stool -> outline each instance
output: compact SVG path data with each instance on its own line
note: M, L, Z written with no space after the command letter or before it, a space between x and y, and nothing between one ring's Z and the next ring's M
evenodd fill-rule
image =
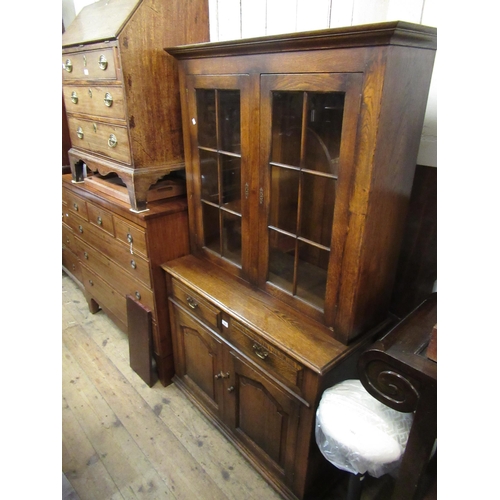
M315 432L317 445L325 458L337 468L351 473L348 492L348 500L359 499L361 494L361 482L367 473L376 478L386 474L395 474L402 459L413 420L413 413L403 413L392 409L378 401L366 391L359 380L346 380L324 391L316 415L316 427Z

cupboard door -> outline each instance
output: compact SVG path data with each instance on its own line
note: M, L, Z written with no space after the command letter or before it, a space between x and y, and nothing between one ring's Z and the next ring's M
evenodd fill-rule
M188 109L190 125L190 152L193 175L188 178L188 191L194 195L191 213L195 216L190 220L196 229L195 238L196 250L204 252L209 258L215 258L234 274L247 274L250 260L250 248L247 240L249 232L248 201L251 180L248 168L252 155L256 155L250 144L250 104L248 92L249 84L249 75L232 75L230 76L189 76L186 81L188 92Z
M355 139L359 112L362 78L360 74L325 74L261 75L261 198L259 222L259 281L261 286L319 320L331 323L337 287L334 270L335 260L342 254L346 229L346 212L348 205L349 187L353 181Z
M291 485L292 480L299 415L300 403L273 383L252 367L233 351L228 349L227 354L228 371L231 375L225 383L227 407L225 411L225 419L231 430L242 444L281 480Z
M177 351L176 358L176 374L197 398L213 413L218 417L222 410L222 381L225 376L222 371L222 342L187 313L174 305L175 324L174 339Z

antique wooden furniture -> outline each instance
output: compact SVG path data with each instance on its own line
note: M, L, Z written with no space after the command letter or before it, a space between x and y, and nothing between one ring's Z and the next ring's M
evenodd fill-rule
M427 352L432 341L434 329L437 322L437 293L434 293L378 341L361 355L358 362L360 379L367 391L380 401L393 409L403 412L415 412L414 420L392 498L396 500L403 499L420 499L425 492L423 480L425 471L428 465L437 435L437 364Z
M83 181L85 167L100 174L117 173L127 187L132 210L145 210L147 206L146 192L153 183L170 172L184 168L179 93L175 61L162 50L166 45L205 41L209 40L208 23L208 0L159 1L151 0L102 0L84 7L63 35L62 68L63 90L72 146L69 153L73 178L77 182Z
M91 311L95 312L101 307L106 313L125 333L128 329L128 324L126 296L130 295L151 311L154 355L159 378L163 385L170 384L173 372L172 348L166 301L166 290L161 263L188 253L189 247L187 228L187 204L184 196L149 203L149 210L139 214L130 211L130 206L126 203L95 189L90 183L74 184L70 173L62 176L63 221L62 225L63 267L83 289Z
M348 374L366 340L381 332L391 322L389 307L417 155L436 46L436 29L400 22L225 42L190 45L165 49L179 60L181 97L187 178L191 255L165 264L173 333L176 383L186 391L286 498L314 497L314 487L325 486L331 471L314 443L314 416L322 390Z

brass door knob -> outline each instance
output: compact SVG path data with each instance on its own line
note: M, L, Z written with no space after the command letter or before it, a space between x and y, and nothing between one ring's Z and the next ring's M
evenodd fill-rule
M113 103L113 99L111 94L108 92L107 91L104 98L104 102L107 107L111 107Z
M104 55L102 55L99 57L98 64L100 69L105 70L107 69L107 65L108 65L106 58Z
M115 135L111 133L108 139L108 146L112 148L116 147L117 143L117 139Z
M73 91L71 94L71 101L75 104L79 103L78 102L78 96L76 92L77 91Z
M78 127L77 132L76 130L77 136L79 139L83 139L84 135L83 130L81 127Z
M72 63L70 59L67 59L64 64L64 69L69 73L71 73L73 68Z

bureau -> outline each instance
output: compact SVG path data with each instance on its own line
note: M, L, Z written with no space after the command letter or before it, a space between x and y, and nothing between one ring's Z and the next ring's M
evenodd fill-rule
M71 174L64 174L62 178L62 257L63 267L82 288L91 311L96 312L101 308L126 333L128 328L126 296L130 295L152 312L153 347L159 379L164 386L170 384L173 373L172 346L166 301L166 289L160 264L171 259L188 253L187 208L185 197L177 197L162 201L150 202L148 211L138 214L131 212L127 203L102 193L87 183L73 184Z
M189 0L181 2L150 0L101 0L83 8L63 34L62 67L63 97L68 117L71 145L69 157L74 182L82 182L87 170L106 176L111 173L118 175L126 186L132 211L141 211L147 209L147 193L151 185L170 173L184 168L183 150L179 96L175 60L161 49L168 44L191 43L208 40L208 0Z

